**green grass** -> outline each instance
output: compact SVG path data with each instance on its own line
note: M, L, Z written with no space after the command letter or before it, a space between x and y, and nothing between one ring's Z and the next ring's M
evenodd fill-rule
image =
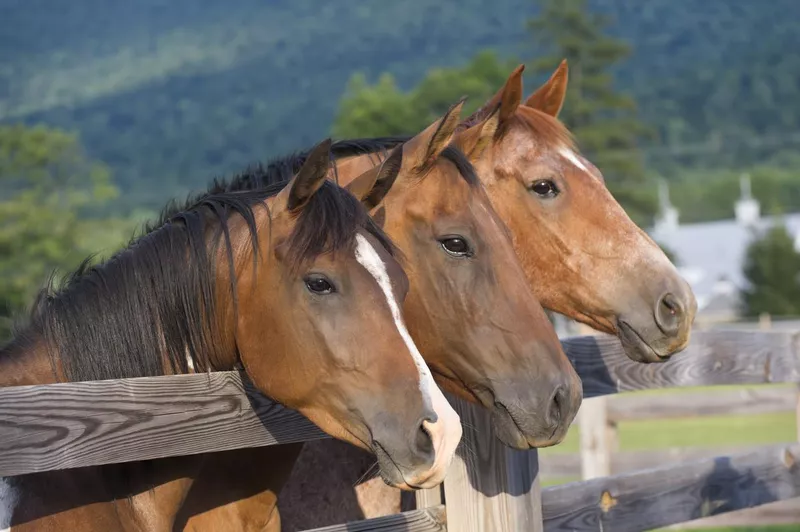
M789 411L762 415L733 415L683 418L659 419L625 422L619 423L618 432L620 451L633 451L674 447L728 447L740 445L759 445L794 441L796 437L795 413ZM579 434L577 425L572 427L564 441L557 446L539 450L543 456L553 453L577 453L579 449ZM680 388L634 392L638 395L649 394L664 395L667 402L669 395L684 393ZM756 388L756 386L738 387L715 387L692 388L693 391L706 389L712 391L728 388Z

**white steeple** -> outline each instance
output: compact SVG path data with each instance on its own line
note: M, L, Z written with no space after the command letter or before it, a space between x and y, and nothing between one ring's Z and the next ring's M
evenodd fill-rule
M751 190L751 183L749 174L741 174L740 181L741 198L735 203L735 213L737 222L741 225L746 226L752 226L756 225L760 218L760 204L752 197Z
M659 213L655 219L654 230L654 237L658 240L668 244L669 239L676 233L679 227L679 211L670 203L668 183L663 179L659 181Z

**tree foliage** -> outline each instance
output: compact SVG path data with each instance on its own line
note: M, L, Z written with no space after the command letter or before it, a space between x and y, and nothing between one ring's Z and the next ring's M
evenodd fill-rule
M586 0L543 0L540 14L528 22L528 27L536 44L537 56L530 64L532 71L543 76L549 75L564 58L568 60L570 76L566 99L559 117L575 135L583 152L603 171L611 191L634 219L640 222L648 223L655 211L652 195L641 193L645 173L639 143L649 129L636 117L636 103L630 95L619 92L614 85L613 71L631 55L631 44L608 34L613 22L608 15L590 10Z
M383 0L354 0L346 5L318 0L232 0L222 3L209 0L109 0L102 2L74 0L55 9L43 2L15 2L4 8L0 17L0 122L44 123L80 134L90 156L108 163L123 193L113 202L114 208L159 207L166 197L204 187L212 176L234 171L254 161L308 147L328 133L351 75L358 70L372 83L383 73L391 74L397 92L407 94L431 69L464 65L479 52L490 47L501 61L515 55L529 63L549 54L546 43L535 43L525 26L528 19L542 14L544 3L530 0L465 0L455 3L427 0L388 3ZM615 20L606 32L631 46L631 54L608 72L615 85L635 98L641 118L658 136L642 143L647 170L679 181L689 169L720 172L780 163L784 169L797 167L782 157L800 147L800 57L785 51L800 49L800 3L795 0L749 1L697 0L587 0L586 12ZM704 210L678 205L686 219L711 218ZM442 91L449 101L478 93L453 84L453 94ZM645 197L656 188L645 183L627 189ZM580 140L587 150L592 137L587 132Z
M98 234L106 230L94 232L96 238L86 240L87 219L92 210L115 196L117 191L111 182L108 169L103 165L87 158L76 135L42 126L32 127L14 125L0 127L0 190L4 191L0 199L0 340L8 332L9 316L29 304L34 294L54 269L70 268L92 250L98 250L101 244L110 244ZM94 220L98 227L104 227L99 221Z
M749 285L742 293L745 314L751 316L767 313L773 315L800 315L800 254L795 249L793 239L784 225L775 225L760 238L754 240L748 248L743 272Z
M511 60L502 60L493 52L485 51L478 54L462 67L432 69L413 89L406 91L399 89L392 75L388 73L383 73L373 86L368 83L363 73L354 74L342 99L333 128L334 135L341 138L370 137L411 134L415 134L440 117L461 97L468 97L464 113L464 117L478 107L498 90L517 63Z

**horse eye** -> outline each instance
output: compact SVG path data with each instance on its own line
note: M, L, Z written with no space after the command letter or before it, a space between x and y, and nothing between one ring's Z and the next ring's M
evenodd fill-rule
M551 198L556 196L559 192L559 191L554 182L550 180L540 180L533 183L533 184L530 188L533 192L539 196L547 198Z
M471 256L472 252L469 243L463 237L447 237L440 240L442 248L449 254L453 256L460 257Z
M335 289L332 284L325 278L321 276L309 276L304 281L307 289L313 293L323 295L329 294L335 292Z

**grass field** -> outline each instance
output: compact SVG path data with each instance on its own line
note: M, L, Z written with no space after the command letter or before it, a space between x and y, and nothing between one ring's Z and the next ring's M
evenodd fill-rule
M672 447L715 447L743 445L763 445L796 441L796 427L795 412L787 412L762 415L735 415L661 419L621 422L618 427L618 433L620 452L653 449L666 449ZM558 453L579 453L579 438L578 427L574 425L562 445L540 450L541 457ZM800 532L800 525L768 527L704 528L701 532ZM683 393L681 389L643 391L635 394L662 394L666 402L670 395ZM544 478L543 485L553 485L580 480L579 478ZM724 387L707 387L710 394ZM747 386L746 388L757 388L757 386Z

